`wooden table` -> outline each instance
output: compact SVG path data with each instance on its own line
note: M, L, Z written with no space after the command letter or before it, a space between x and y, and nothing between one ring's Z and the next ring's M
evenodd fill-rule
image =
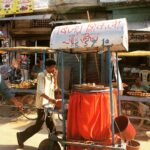
M130 101L141 102L150 102L150 97L142 97L134 96L130 96L122 95L124 96L120 96L120 100Z

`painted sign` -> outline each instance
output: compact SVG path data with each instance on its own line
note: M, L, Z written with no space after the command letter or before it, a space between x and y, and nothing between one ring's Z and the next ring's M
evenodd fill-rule
M16 0L16 13L26 13L33 12L33 4L32 0Z
M14 14L15 8L15 0L0 0L0 16L6 16L4 15Z
M114 19L116 20L111 20L95 22L86 23L73 25L58 26L53 30L50 41L50 47L53 49L74 49L97 48L100 50L104 50L104 46L105 47L109 46L110 47L112 51L124 51L128 50L128 34L127 23L126 19Z
M49 0L34 0L33 3L33 8L34 10L39 9L45 9L49 7Z
M129 42L132 43L141 43L144 42L142 43L149 42L150 42L150 32L130 32L129 35Z

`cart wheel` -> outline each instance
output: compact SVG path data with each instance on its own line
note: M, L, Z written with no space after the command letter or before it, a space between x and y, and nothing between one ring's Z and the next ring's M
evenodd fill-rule
M35 101L35 95L31 94L30 94L23 96L21 99L21 101L25 107L24 108L22 111L22 115L26 118L30 120L36 120L37 117L36 108L34 105Z
M121 102L122 114L128 116L132 124L133 123L136 127L137 128L138 128L142 126L144 122L144 119L139 119L135 117L143 117L139 110L139 104L135 102L131 102L123 101Z
M61 148L59 144L57 143L59 142L54 141L49 140L51 139L44 139L40 144L38 148L38 150L61 150Z
M24 109L26 110L24 111L31 112L35 110L34 104L35 102L35 95L29 94L27 95L26 95L21 98L21 101L25 107L26 106L28 107Z

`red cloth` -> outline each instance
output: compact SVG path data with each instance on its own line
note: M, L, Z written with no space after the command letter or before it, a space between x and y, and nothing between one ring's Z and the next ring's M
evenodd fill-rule
M112 136L111 127L111 114L110 99L109 92L99 93L87 93L73 92L70 97L68 112L67 127L67 139L80 140L87 140L100 141L104 143L105 144L111 144L112 140L111 141ZM116 118L117 114L117 100L115 92L113 92L114 111L114 115ZM69 146L67 150L81 150L84 148L80 147ZM94 149L92 150L96 150L98 149Z

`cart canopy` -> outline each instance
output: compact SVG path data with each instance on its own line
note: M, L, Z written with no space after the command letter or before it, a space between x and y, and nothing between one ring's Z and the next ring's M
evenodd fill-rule
M95 52L107 50L109 45L111 51L128 51L128 34L127 23L126 19L122 18L124 19L119 19L103 21L92 22L79 24L73 25L69 25L59 26L55 28L52 32L50 40L50 48L54 50L62 50L68 52L82 52L80 53L87 52Z

